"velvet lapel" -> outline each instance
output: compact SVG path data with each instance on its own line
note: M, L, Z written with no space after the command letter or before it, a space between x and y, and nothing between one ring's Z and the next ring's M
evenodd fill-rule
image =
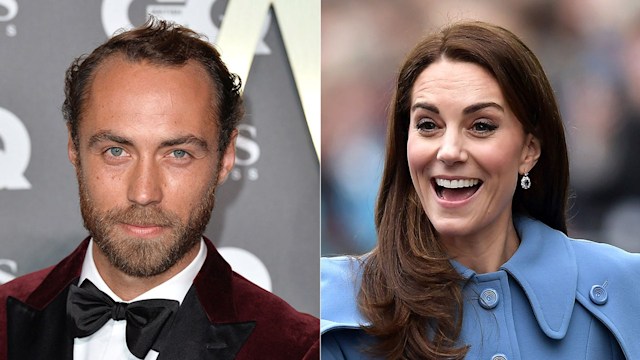
M205 239L205 243L207 247L207 257L200 271L194 280L197 296L208 318L211 323L226 323L239 321L233 297L232 275L233 273L230 266L217 251L209 239ZM242 322L253 319L241 319Z
M77 282L88 243L87 238L73 253L56 265L30 295L23 300L11 297L7 300L7 314L8 358L24 360L31 359L71 359L73 352L73 339L68 332L66 317L66 301L69 284Z
M164 343L159 349L159 355L158 360L175 359L193 360L198 359L233 359L249 337L255 326L255 322L243 322L228 324L211 324L206 314L201 307L196 295L195 287L192 286L185 298L176 315L170 331L162 342Z
M160 351L159 360L176 358L187 359L213 358L218 359L233 359L249 338L255 327L255 319L242 318L238 315L234 305L232 279L232 271L230 267L217 251L211 242L205 238L207 249L207 257L191 288L177 313L170 333Z
M66 289L58 296L42 311L35 309L20 301L11 297L7 300L8 338L9 343L8 354L8 360L65 359L72 359L73 353L73 339L69 333L66 323L66 297L68 290Z

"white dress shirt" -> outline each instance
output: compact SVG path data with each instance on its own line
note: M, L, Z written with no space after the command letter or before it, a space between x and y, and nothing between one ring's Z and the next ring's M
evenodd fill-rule
M93 240L91 240L85 256L78 285L88 278L97 288L108 295L116 302L129 302L152 299L163 299L176 300L181 304L206 259L207 250L203 240L201 240L199 252L191 263L183 270L165 282L129 301L124 301L115 294L104 281L97 270L92 254ZM126 320L117 321L110 319L103 327L93 334L87 337L74 339L74 352L73 359L78 360L106 360L119 359L134 360L138 359L127 349L125 333ZM150 350L144 360L156 360L159 354L154 350Z

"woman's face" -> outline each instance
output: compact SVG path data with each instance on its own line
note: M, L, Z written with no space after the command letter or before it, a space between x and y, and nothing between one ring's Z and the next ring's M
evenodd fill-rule
M510 225L513 193L518 182L518 174L530 171L540 154L539 142L530 134L525 134L522 126L509 107L497 82L491 74L476 64L442 59L427 67L418 77L413 86L411 97L410 120L407 147L408 162L411 178L425 212L435 228L442 242L464 240L478 236L497 236Z

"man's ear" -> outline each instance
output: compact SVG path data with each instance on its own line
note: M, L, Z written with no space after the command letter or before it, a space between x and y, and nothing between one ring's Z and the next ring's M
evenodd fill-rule
M236 150L235 145L238 134L238 130L234 129L230 137L229 143L226 148L220 159L220 166L218 174L218 185L219 185L225 182L235 163L235 158Z
M521 163L519 168L520 174L524 174L529 172L533 169L537 162L541 154L541 144L539 140L532 134L527 134L526 137L521 159Z
M67 125L68 131L68 144L67 148L68 152L68 157L71 163L76 169L77 171L78 155L78 150L75 145L73 139L71 129L71 125Z

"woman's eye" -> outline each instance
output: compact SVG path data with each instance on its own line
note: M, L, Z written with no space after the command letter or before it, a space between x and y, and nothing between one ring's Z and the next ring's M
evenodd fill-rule
M436 123L432 120L430 119L424 118L417 121L416 127L418 130L425 131L435 130L437 127Z
M112 147L108 149L109 154L115 157L121 157L124 152L124 150L122 148L118 147Z
M483 122L475 122L472 127L473 131L482 133L494 131L498 127L494 125L489 123Z

